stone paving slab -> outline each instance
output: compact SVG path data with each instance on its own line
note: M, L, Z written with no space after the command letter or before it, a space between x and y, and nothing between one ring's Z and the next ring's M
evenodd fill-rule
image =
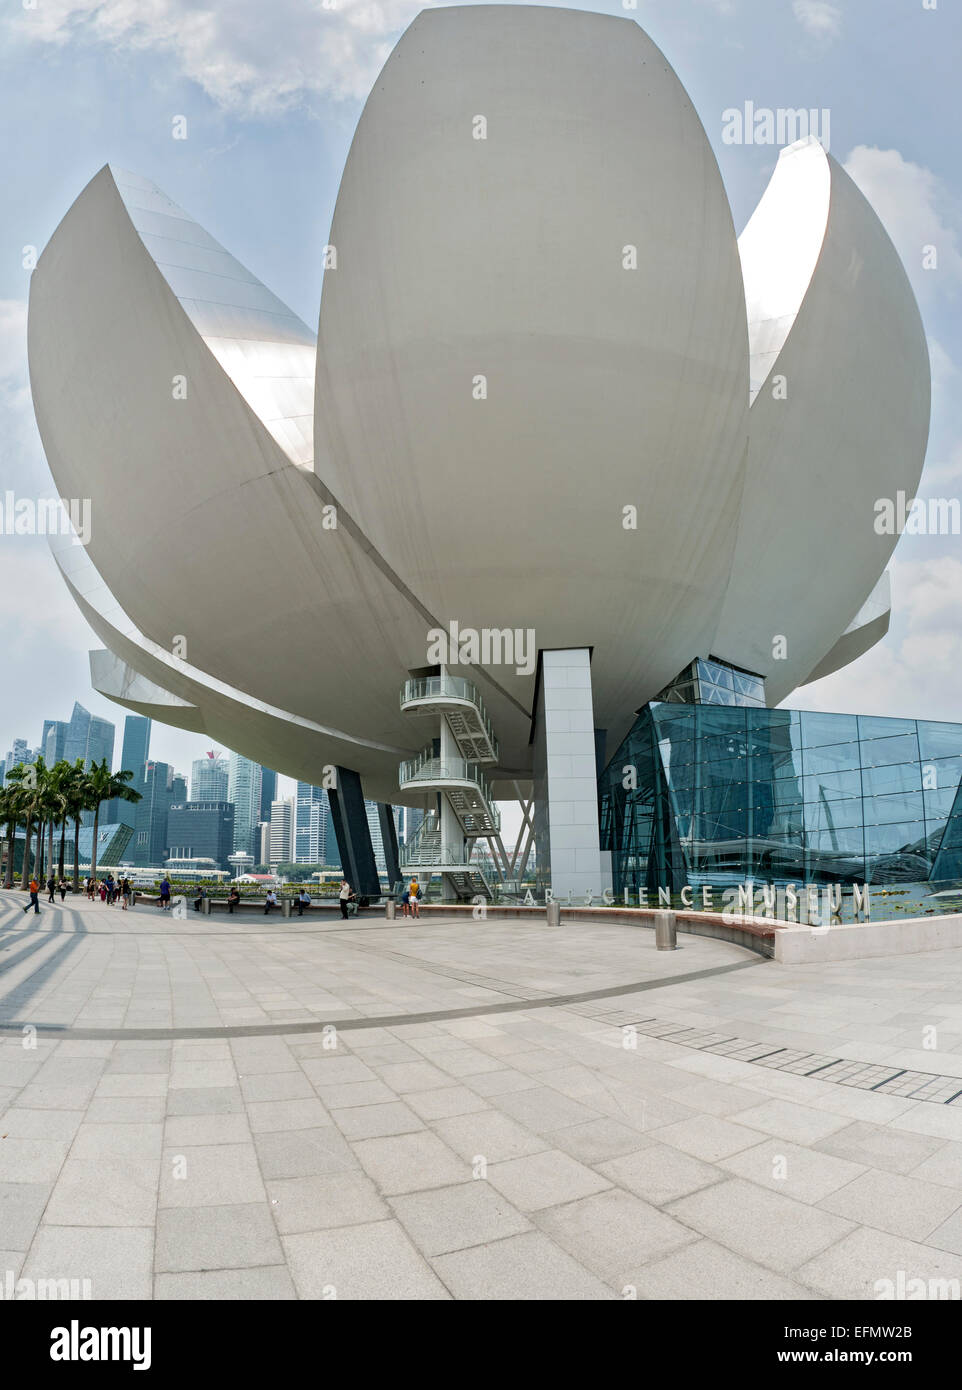
M391 927L170 921L148 908L123 917L99 905L47 909L38 925L19 917L15 895L0 898L0 1110L0 1270L41 1280L88 1280L93 1298L338 1299L874 1298L883 1278L962 1279L962 1007L962 952L785 970L727 943L686 936L681 951L657 954L649 935L606 923L568 924L548 940L545 924L443 921Z

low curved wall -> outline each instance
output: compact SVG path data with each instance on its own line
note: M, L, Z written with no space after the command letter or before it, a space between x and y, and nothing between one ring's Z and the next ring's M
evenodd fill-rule
M774 946L776 934L789 924L765 918L746 918L735 921L727 920L725 914L678 910L675 914L677 930L682 933L729 941L770 959L775 955ZM627 926L653 929L657 910L616 906L590 907L560 907L562 921L595 922L619 922ZM485 919L499 920L522 919L547 921L544 906L485 906ZM422 916L436 915L472 917L477 909L469 904L460 905L428 904L421 907Z

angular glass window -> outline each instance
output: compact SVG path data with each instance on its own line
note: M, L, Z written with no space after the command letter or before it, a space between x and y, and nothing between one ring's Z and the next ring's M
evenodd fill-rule
M921 766L917 762L862 768L862 789L865 796L882 796L892 793L921 791L922 786Z
M917 736L913 733L891 737L862 740L862 768L883 766L888 764L913 762L917 764L919 760Z
M862 774L856 769L805 776L802 780L803 796L805 803L861 796L863 789ZM884 790L901 790L900 786L890 786Z
M802 746L806 749L824 744L834 744L858 741L857 717L853 715L841 715L801 711Z
M920 754L923 761L953 758L958 759L962 764L962 725L954 724L942 724L928 721L917 721Z
M922 792L918 791L864 797L864 824L869 825L916 821L921 822L924 818Z
M820 773L859 769L861 764L859 742L841 743L805 748L803 760L806 775L816 775Z
M884 739L901 734L916 735L916 723L912 720L896 718L873 716L858 716L859 739L866 740L879 738Z

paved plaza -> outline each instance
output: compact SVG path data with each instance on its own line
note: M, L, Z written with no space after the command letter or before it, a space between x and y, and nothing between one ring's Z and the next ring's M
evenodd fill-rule
M626 924L430 919L386 924L377 919L172 917L155 909L45 903L41 917L21 914L22 894L0 894L0 1277L89 1280L92 1298L766 1299L877 1298L879 1281L962 1280L962 951L789 969L726 942L682 936L677 953L656 952L652 931Z

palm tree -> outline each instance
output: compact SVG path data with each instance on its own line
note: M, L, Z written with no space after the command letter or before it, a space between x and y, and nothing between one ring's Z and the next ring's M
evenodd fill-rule
M19 789L16 783L0 788L0 822L6 822L7 830L7 860L3 886L8 889L13 886L16 831L20 818L20 800Z
M94 816L90 871L91 877L96 877L97 863L97 842L99 827L99 813L102 802L116 798L135 803L141 799L141 794L128 785L135 775L131 770L125 770L111 774L105 759L99 764L92 764L85 782L88 790L87 809L94 809Z
M31 871L33 823L39 818L41 810L42 793L35 765L22 763L7 773L7 779L15 784L19 812L19 817L25 824L25 839L21 886L25 890L29 884Z
M86 771L83 758L78 758L72 766L66 765L63 787L65 802L64 824L69 819L74 824L73 849L73 892L79 893L79 838L83 813L88 807L90 796ZM63 872L63 849L61 844L61 876Z

